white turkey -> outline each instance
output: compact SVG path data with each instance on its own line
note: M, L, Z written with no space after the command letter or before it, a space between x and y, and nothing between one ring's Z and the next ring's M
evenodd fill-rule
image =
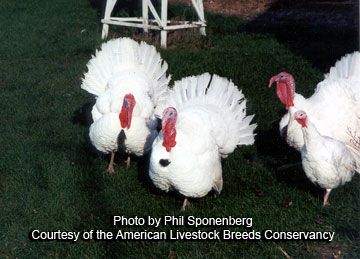
M170 91L167 103L168 108L164 110L162 118L162 129L158 136L153 143L150 161L149 175L155 186L164 191L174 190L185 196L182 211L189 203L187 198L199 198L204 196L213 189L218 193L222 191L223 181L221 163L221 158L227 157L238 145L250 145L254 143L254 131L256 124L249 124L254 116L246 116L246 101L243 94L230 80L206 73L199 76L191 76L175 82L174 88Z
M314 124L313 124L304 111L297 111L294 116L295 121L300 125L303 135L304 144L301 150L302 162L303 168L309 180L318 185L326 190L323 201L324 206L328 204L328 200L331 190L350 181L356 169L355 158L345 144L333 138L321 135Z
M166 77L167 63L163 62L155 47L142 42L140 44L128 38L119 38L103 43L100 50L93 56L87 65L88 71L84 76L81 88L96 96L96 102L92 110L93 123L90 127L89 135L92 143L96 149L104 153L112 153L108 169L110 173L114 173L114 162L115 152L120 150L128 154L142 155L150 150L152 142L157 135L157 127L156 110L166 99L170 77ZM130 161L128 157L127 167Z
M312 121L321 135L330 137L340 141L347 145L357 157L360 145L358 131L360 128L360 52L355 52L345 56L340 60L336 62L335 66L330 69L329 73L325 75L325 79L316 86L315 93L310 97L305 99L302 95L295 93L295 82L293 76L287 72L282 72L270 79L269 88L275 81L277 86L276 91L280 100L288 111L283 117L280 122L280 134L285 137L288 144L296 149L300 151L304 143L303 133L300 125L293 119L296 111L301 110L305 111Z

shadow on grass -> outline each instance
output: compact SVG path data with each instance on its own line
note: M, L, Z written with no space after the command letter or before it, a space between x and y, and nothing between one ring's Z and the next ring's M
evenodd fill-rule
M148 173L149 171L149 166L150 154L147 154L143 156L138 158L137 167L137 177L143 188L149 189L150 192L154 194L159 194L161 193L153 184L150 178Z
M108 155L98 152L93 146L90 141L89 134L89 128L92 123L92 118L91 111L95 101L95 100L85 104L74 112L70 121L74 124L77 124L87 129L84 133L83 137L85 141L79 144L78 147L77 156L73 158L75 162L81 169L79 179L79 184L81 191L86 199L83 203L88 205L84 206L83 210L78 213L81 219L79 229L96 229L107 230L102 226L111 226L110 222L112 220L109 215L112 215L111 211L111 207L107 202L106 195L104 192L105 187L104 184L104 172L106 168L100 172L94 172L94 168L100 168L94 164L101 159L109 161ZM105 246L107 246L106 242L103 242Z
M279 182L283 182L287 185L302 191L310 192L314 197L322 197L323 191L308 180L302 168L301 161L301 157L300 153L291 147L280 137L279 130L279 121L275 121L272 125L271 129L265 131L261 131L257 133L255 145L257 149L257 153L261 160L261 162L273 175Z
M295 53L302 56L323 72L325 72L341 57L345 54L358 49L358 24L357 1L331 1L325 2L308 0L306 1L278 1L272 4L268 10L246 24L243 30L247 32L266 34L269 33L274 35L280 42L284 44Z
M341 57L345 54L358 49L358 7L357 1L345 1L341 0L333 1L304 0L300 1L280 0L274 0L267 10L249 21L243 21L238 17L227 17L225 22L223 15L206 13L208 24L208 31L213 31L219 34L235 34L239 32L243 32L261 34L271 34L295 53L302 56L317 68L325 72ZM124 0L126 1L118 1L112 15L121 13L126 16L141 16L141 1ZM196 19L194 11L190 6L183 4L170 4L168 13L169 19ZM99 18L102 18L104 13L106 0L89 0L92 7L98 10ZM159 6L159 1L153 1L154 6ZM171 34L168 39L171 41Z
M117 1L113 10L113 14L115 14L119 12L123 12L128 14L130 17L139 16L141 11L142 11L142 0L123 0L121 1ZM104 16L106 5L106 0L89 0L90 4L93 8L97 10L98 15L101 20ZM154 5L158 1L152 1Z
M167 193L163 191L162 191L155 186L150 178L149 173L149 169L150 153L138 158L137 167L138 179L141 184L141 186L149 191L149 193L159 196L163 196L170 197L178 201L179 205L179 211L185 197L177 192L175 191L170 191ZM196 202L197 198L190 201L192 202Z
M73 124L78 124L80 125L88 128L92 123L92 114L91 116L92 107L94 106L95 102L95 100L84 104L82 107L75 111L74 112L71 120Z
M153 184L148 174L150 154L143 155L145 156L138 157L134 155L130 155L130 159L131 163L137 165L137 169L138 179L143 187L147 189L152 193L159 194L163 194L163 192L159 191ZM92 123L92 117L91 112L92 108L95 103L95 100L85 104L74 112L71 120L73 124L77 124L87 128L89 128ZM110 155L99 152L92 146L90 140L89 135L87 130L84 135L84 139L86 139L86 144L81 147L82 151L80 153L86 154L93 159L98 158L108 161L110 160ZM85 188L90 187L89 189L92 194L95 190L99 190L102 188L98 188L97 183L102 182L95 177L89 177L84 183ZM116 152L115 159L115 163L120 167L125 167L125 162L129 155L123 152ZM83 163L85 167L90 165L92 159L86 159L85 163L82 156L76 163Z
M207 14L208 28L208 32L214 32L217 34L235 34L241 32L258 34L262 35L269 34L275 37L278 41L286 46L293 52L307 60L315 67L324 73L340 58L347 53L350 53L358 49L358 10L356 1L316 1L312 0L302 1L283 1L274 1L267 10L250 20L243 20L239 17L230 16L225 19L223 15L217 14Z
M89 141L84 144L79 146L78 156L76 158L76 162L82 169L80 173L78 186L83 194L83 203L82 210L78 213L81 220L77 229L84 230L101 230L107 232L113 232L116 236L116 232L113 226L113 216L119 214L116 213L111 200L113 197L108 192L109 186L108 188L109 182L116 180L114 176L109 174L105 168L101 169L103 163L99 166L100 159L103 159L109 162L109 158L105 155L99 158L99 154L94 151L95 150L91 145ZM103 241L96 241L99 242L106 252L106 256L112 256L121 253L125 248L126 244L121 242L114 244L113 241ZM118 161L122 158L117 155ZM116 173L120 173L117 169ZM95 237L94 240L98 240Z
M72 116L71 121L73 124L77 124L87 129L84 133L83 137L86 141L86 143L82 147L83 152L90 155L90 157L95 158L100 157L104 158L106 155L99 152L92 146L89 135L89 128L93 121L92 118L91 112L93 107L95 103L95 100L90 102L86 103L80 108L75 111L74 111Z

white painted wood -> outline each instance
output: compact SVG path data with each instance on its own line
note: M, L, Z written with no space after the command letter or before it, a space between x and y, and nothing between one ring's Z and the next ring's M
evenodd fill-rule
M200 18L204 25L206 24L205 18L205 14L203 5L203 1L201 0L197 0L198 2L198 4L201 16ZM206 36L206 26L202 26L200 29L200 33L204 36Z
M192 0L192 4L199 18L199 20L205 23L205 18L204 14L203 1L201 0ZM205 36L206 36L205 26L200 28L200 33Z
M173 25L168 25L164 27L161 27L161 28L157 25L148 24L146 28L142 23L142 20L139 19L138 23L132 22L133 21L128 21L123 18L122 19L118 18L112 18L109 20L104 20L103 18L102 22L113 25L118 25L128 27L133 27L140 28L144 29L145 28L153 30L162 30L166 31L182 29L194 28L198 28L203 25L201 22L188 22L183 24ZM157 21L153 20L152 20L154 24Z
M145 33L149 32L148 31L149 18L148 17L148 3L147 5L148 1L146 0L142 0L142 15L144 30Z
M166 26L168 19L167 20L168 12L168 0L162 0L161 9L161 17L162 25L165 26Z
M135 17L110 17L109 21L110 20L117 21L123 21L134 22L138 22L143 23L144 19L143 18ZM105 20L104 18L103 20Z
M109 17L111 18L107 20L103 19L102 18L101 22L112 21L122 21L139 23L143 24L143 19L138 17ZM204 22L198 21L177 21L176 24L171 25L167 25L166 27L171 26L175 26L185 24L194 24L198 26L206 26ZM148 20L150 25L156 25L157 27L157 20L153 19L150 19ZM169 24L172 22L168 21L167 20L167 24Z
M162 21L161 19L157 13L156 9L155 8L151 2L150 0L146 0L149 8L154 17L160 27L162 25Z
M175 24L171 24L171 21L168 20L168 0L161 0L161 15L159 15L151 1L152 0L142 0L142 17L111 17L112 10L113 10L117 0L107 0L106 5L104 17L101 21L103 24L102 34L102 38L105 39L108 35L109 25L118 25L123 26L140 28L144 29L144 32L148 32L148 30L161 30L161 46L166 48L167 42L167 32L171 30L185 29L192 28L199 28L201 34L206 35L205 31L206 23L205 17L204 15L203 0L192 0L192 5L196 12L198 17L198 21L179 21ZM154 17L154 19L149 19L149 10Z
M111 17L111 13L114 8L115 4L116 4L117 0L107 0L105 9L104 18L105 20L110 18ZM107 38L108 34L109 25L105 23L103 24L102 33L102 39L103 39Z
M150 24L145 27L144 26L142 23L138 23L122 21L108 20L102 20L102 22L104 22L108 24L114 25L118 25L128 27L142 28L143 29L145 28L153 30L161 30L161 28L159 26L155 25L150 25Z
M165 27L167 24L167 17L168 5L168 1L166 0L162 0L161 9L161 15L162 27ZM166 30L162 30L161 33L161 47L166 48L167 46L167 32Z
M166 31L173 30L183 29L194 28L199 28L200 23L193 23L189 24L185 24L177 25L172 25L164 27L165 32Z

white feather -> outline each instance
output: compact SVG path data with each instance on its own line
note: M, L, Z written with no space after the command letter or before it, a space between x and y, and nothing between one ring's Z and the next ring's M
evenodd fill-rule
M357 51L350 54L348 54L343 57L338 61L335 64L335 66L331 67L329 73L325 74L325 76L324 76L326 80L347 79L358 81L360 80L360 52Z
M341 142L335 139L321 135L314 125L308 120L307 127L302 128L304 139L304 145L301 150L303 168L308 178L314 183L325 189L330 193L331 190L350 181L356 169L356 161L350 150ZM325 195L324 200L324 206L327 202L327 199Z

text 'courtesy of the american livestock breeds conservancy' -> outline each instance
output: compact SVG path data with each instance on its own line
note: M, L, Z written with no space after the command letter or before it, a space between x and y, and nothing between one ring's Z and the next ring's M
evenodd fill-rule
M239 240L317 240L330 242L334 239L335 232L323 231L283 231L267 229L259 231L254 229L253 219L246 217L208 217L183 216L143 217L113 216L112 224L117 229L108 231L97 229L93 229L81 231L65 231L61 230L51 231L42 231L38 229L31 230L28 237L33 241L71 241L73 242L93 240L100 241L121 240L226 240L224 241Z

